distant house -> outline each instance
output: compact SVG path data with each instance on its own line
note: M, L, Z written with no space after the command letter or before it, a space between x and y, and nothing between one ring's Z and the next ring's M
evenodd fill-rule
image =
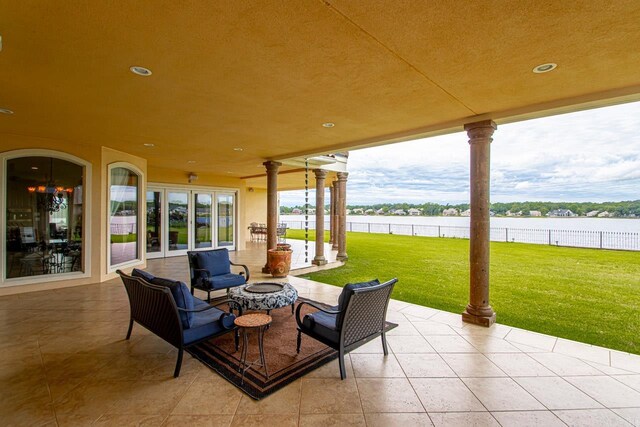
M316 211L314 208L308 208L308 214L311 215L315 215Z
M506 216L511 217L519 217L523 215L523 212L521 211L515 212L511 212L509 209L505 214Z
M599 211L598 210L594 210L589 212L585 215L588 217L596 217L598 215Z
M350 215L352 212L350 209L346 209L346 215Z
M541 217L542 215L541 211L534 210L530 210L532 211L529 211L529 216L534 217Z
M403 210L401 209L397 209L392 212L393 216L394 215L404 216L408 214Z
M368 208L370 209L365 210L364 213L366 215L374 215L376 213L374 209Z
M443 210L442 214L445 216L457 216L459 215L459 211L457 209L453 208L449 208L444 210Z
M362 215L364 214L364 210L361 208L354 208L352 211L353 214L356 215Z
M380 208L381 209L378 209L375 213L378 215L385 215L385 213L384 209Z
M421 210L419 209L414 208L410 208L409 210L408 208L408 214L411 216L417 216L421 215Z
M470 217L470 209L468 209L460 213L460 216L466 217Z
M564 209L557 209L550 211L547 215L550 217L571 217L578 216L571 211L572 210Z
M294 215L298 215L302 214L302 210L298 208L293 208L295 209L292 209L291 213Z
M597 217L605 217L603 218L611 217L614 215L608 212L609 211L605 211L598 214L597 213Z

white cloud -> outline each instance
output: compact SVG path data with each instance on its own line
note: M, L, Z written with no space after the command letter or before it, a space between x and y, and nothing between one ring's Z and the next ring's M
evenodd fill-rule
M526 121L500 126L494 135L491 157L492 201L554 200L571 201L607 201L640 199L640 102ZM466 136L463 132L449 135L353 151L349 159L348 199L350 204L385 202L469 202L469 150ZM303 192L291 192L282 194L282 204L303 204Z

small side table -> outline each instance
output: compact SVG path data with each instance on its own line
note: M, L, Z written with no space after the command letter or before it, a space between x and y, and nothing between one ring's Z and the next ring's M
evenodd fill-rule
M264 351L264 332L272 322L272 317L268 315L260 313L252 313L240 316L235 319L234 324L242 330L243 338L243 346L241 354L241 373L242 371L241 383L243 383L246 370L252 366L257 365L264 368L266 378L269 378ZM260 359L254 362L248 363L246 362L248 346L248 332L252 329L257 329L258 333L258 342Z

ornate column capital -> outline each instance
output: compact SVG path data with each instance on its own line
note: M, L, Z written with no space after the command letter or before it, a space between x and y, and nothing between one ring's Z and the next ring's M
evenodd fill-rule
M315 169L313 170L316 179L325 179L327 175L327 171L323 169Z
M345 181L346 183L349 173L347 172L337 172L338 181Z
M264 161L263 164L268 172L278 171L279 167L283 164L282 163L274 161Z
M465 124L464 128L469 138L469 144L473 144L483 142L492 142L492 136L497 127L496 123L491 120L486 120L477 122Z

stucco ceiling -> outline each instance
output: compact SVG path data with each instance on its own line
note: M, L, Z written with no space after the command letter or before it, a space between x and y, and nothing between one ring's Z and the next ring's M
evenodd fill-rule
M0 107L14 109L15 115L0 115L0 132L60 139L73 144L102 145L145 157L151 167L187 169L194 172L215 171L238 177L255 175L264 159L281 159L312 153L323 153L461 129L463 123L488 118L503 122L640 98L640 6L637 0L558 2L540 0L455 2L349 0L307 1L178 1L158 0L146 2L60 1L25 1L0 1L0 32L4 44L0 56ZM532 74L534 65L555 61L559 68L547 74ZM137 64L153 70L151 77L134 76L128 69ZM323 122L335 122L334 128L322 127Z

